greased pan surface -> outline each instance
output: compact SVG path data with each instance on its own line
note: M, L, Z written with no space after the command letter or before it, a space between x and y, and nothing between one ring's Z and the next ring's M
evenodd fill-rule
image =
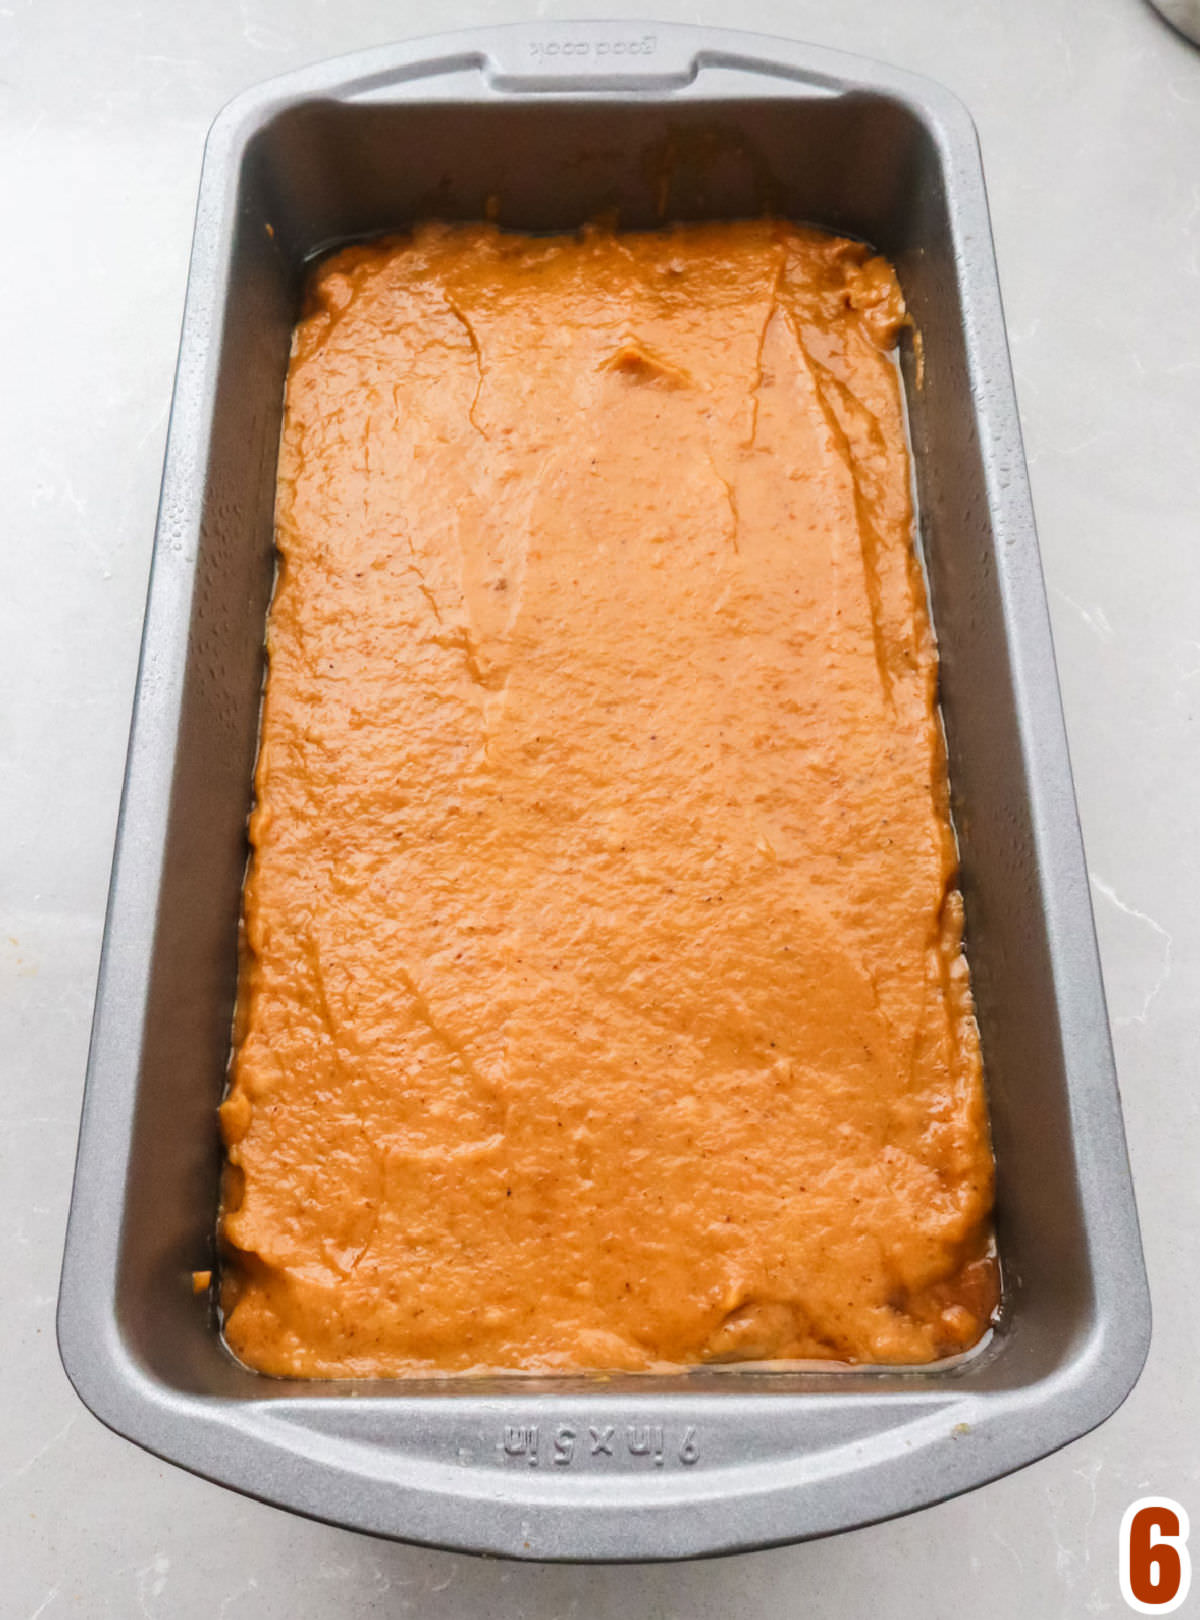
M930 82L836 53L734 33L669 26L586 23L484 29L329 62L245 93L217 119L206 151L95 1018L58 1321L63 1362L83 1399L107 1424L167 1459L267 1501L363 1531L462 1549L544 1559L665 1559L741 1549L840 1531L941 1500L1043 1456L1103 1420L1132 1388L1149 1344L1148 1301L975 135L959 103ZM867 238L895 264L921 339L904 357L924 552L930 580L972 962L998 1167L998 1239L1007 1281L1003 1322L979 1354L923 1371L703 1371L684 1376L320 1385L262 1379L234 1363L188 1276L211 1261L220 1154L213 1116L223 1083L237 966L235 943L273 557L271 515L284 374L304 263L321 246L431 217L481 218L498 200L502 225L566 229L615 206L624 225L775 212Z

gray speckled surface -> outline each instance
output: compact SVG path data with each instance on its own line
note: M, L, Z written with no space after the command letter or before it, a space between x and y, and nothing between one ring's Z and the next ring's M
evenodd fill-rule
M54 1349L52 1312L202 138L219 104L244 85L321 56L449 26L604 8L401 0L212 0L204 6L11 0L0 8L0 176L9 231L0 314L0 482L4 510L0 620L0 1156L8 1255L0 1327L10 1374L0 1416L0 1615L349 1620L368 1615L509 1620L718 1620L782 1615L854 1620L873 1610L889 1620L1120 1615L1114 1544L1123 1507L1146 1491L1174 1495L1200 1517L1197 1270L1200 1265L1200 1047L1194 1032L1200 985L1197 710L1200 674L1200 56L1139 0L904 1L743 0L741 5L623 4L623 12L755 28L861 51L940 78L966 99L980 126L1155 1305L1155 1340L1142 1382L1123 1410L1096 1434L1014 1478L911 1519L818 1544L704 1565L588 1570L507 1566L376 1543L253 1505L154 1461L100 1428L69 1391Z

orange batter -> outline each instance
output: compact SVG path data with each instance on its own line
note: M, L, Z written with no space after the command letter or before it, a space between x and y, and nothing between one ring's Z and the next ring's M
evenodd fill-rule
M989 1222L992 1170L935 688L936 658L912 536L908 464L893 346L904 308L891 268L857 244L769 221L539 239L442 225L336 255L316 271L290 369L276 511L279 560L245 902L245 951L231 1089L220 1113L228 1154L223 1216L225 1336L240 1359L270 1374L334 1377L514 1369L652 1369L746 1357L919 1363L969 1347L985 1329L997 1295Z

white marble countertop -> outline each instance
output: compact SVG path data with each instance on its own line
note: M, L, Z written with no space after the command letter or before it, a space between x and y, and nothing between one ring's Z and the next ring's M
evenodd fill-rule
M693 1565L582 1569L505 1565L371 1541L258 1506L160 1463L104 1430L78 1403L58 1365L52 1317L202 141L218 106L244 86L319 57L461 24L604 11L604 6L431 0L9 1L0 6L0 174L8 229L0 298L2 557L0 596L0 1157L9 1266L0 1295L0 1339L11 1376L0 1409L0 1612L6 1617L340 1620L372 1615L505 1620L757 1620L779 1615L826 1620L1119 1616L1115 1547L1123 1507L1149 1491L1178 1497L1200 1525L1200 1289L1200 855L1200 57L1139 0L703 0L623 1L615 13L744 26L860 51L938 77L964 97L980 128L1155 1307L1155 1335L1147 1370L1127 1405L1095 1434L1009 1480L903 1521L797 1548ZM1183 1611L1200 1613L1200 1583Z

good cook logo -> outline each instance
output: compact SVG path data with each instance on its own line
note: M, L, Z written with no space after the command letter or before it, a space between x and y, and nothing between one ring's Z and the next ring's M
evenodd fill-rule
M657 51L657 37L652 35L601 40L574 39L530 41L528 48L530 56L540 63L564 58L577 60L582 59L606 61L613 59L649 57Z
M1123 1516L1119 1534L1119 1578L1122 1597L1129 1608L1141 1614L1166 1615L1178 1609L1188 1595L1191 1579L1191 1565L1187 1542L1190 1529L1188 1515L1180 1503L1166 1497L1143 1497L1132 1503Z

